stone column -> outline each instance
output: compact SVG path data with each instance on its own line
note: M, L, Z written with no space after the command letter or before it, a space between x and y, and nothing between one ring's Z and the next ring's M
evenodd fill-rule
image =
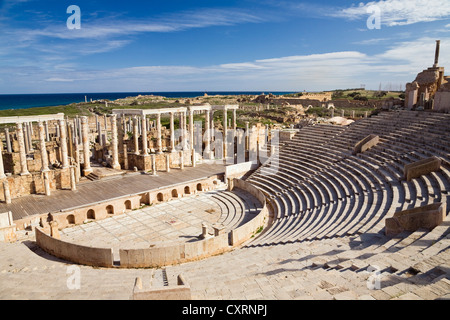
M180 112L179 115L179 127L181 142L181 147L183 150L184 146L184 140L183 123L183 112Z
M189 110L189 149L190 151L194 150L194 123L193 110Z
M223 158L226 159L227 155L227 110L228 109L224 108L223 115Z
M115 114L111 115L111 121L112 141L112 160L113 160L112 164L112 168L115 169L120 170L119 158L118 153L118 137L117 120L117 116L118 115Z
M90 165L90 153L89 132L88 118L84 115L82 118L81 116L82 133L83 145L84 165L84 171L83 169L84 176L86 176L93 172L93 170Z
M156 155L154 154L151 155L152 165L152 171L153 175L157 175L156 160Z
M205 119L205 152L204 150L205 158L211 159L211 147L210 149L211 143L211 139L210 120L210 111L208 110L206 110Z
M25 154L28 154L29 152L28 136L27 123L23 123L22 133L23 135L24 142L24 146Z
M45 130L44 126L42 122L38 122L38 126L40 145L41 159L41 163L42 165L41 170L42 172L49 171L48 154L47 155L45 136Z
M44 171L46 172L43 172L43 176L45 192L46 196L50 196L51 194L50 183L48 173L48 171Z
M19 146L19 155L21 168L21 172L20 175L28 175L30 174L27 167L27 157L25 149L24 133L23 130L22 123L17 123L16 128L17 137Z
M171 153L166 153L166 172L170 172L170 159Z
M249 122L245 122L246 126L245 137L245 152L249 151L249 141L250 137L249 126Z
M179 151L180 163L180 169L183 170L184 170L184 151Z
M65 122L65 120L60 120L59 123L60 135L60 139L62 155L62 168L65 169L69 167L68 154L67 136L67 132Z
M159 112L157 115L157 149L158 149L157 153L159 154L163 153L162 148L162 139L161 122L161 115Z
M134 116L133 119L133 130L134 148L134 154L138 155L140 154L139 149L139 141L138 124L138 120L137 116Z
M191 156L191 163L192 167L196 167L196 155L195 150L194 148L190 150Z
M439 58L440 44L440 40L436 40L436 44L435 57L435 61L433 66L435 69L438 65Z
M30 121L27 125L28 140L29 146L29 151L30 153L34 152L32 141L32 124Z
M46 121L44 122L45 134L46 140L47 142L50 141L49 131L48 126L48 121Z
M77 125L78 123L78 141L81 142L82 142L82 128L81 119L78 118Z
M76 190L76 182L75 173L76 167L74 166L70 166L70 178L71 186L71 190L74 191Z
M234 136L236 135L237 123L237 110L235 109L233 109L233 132Z
M7 151L8 153L12 153L12 148L11 141L9 133L9 129L7 128L5 128L5 133L6 143Z
M79 179L81 175L80 157L79 139L78 137L75 137L75 153L76 167L77 169L75 177L76 177L76 182L79 182Z
M6 177L5 173L4 172L3 154L2 149L4 148L0 148L0 179L2 179Z
M98 138L98 142L102 147L106 146L103 144L102 134L103 134L101 125L100 124L99 122L98 127L98 133L97 140Z
M141 123L142 137L142 142L143 154L144 156L148 156L148 143L147 128L146 117L145 115L142 119Z
M170 114L170 146L171 152L175 152L175 136L174 119L174 114L172 111Z
M8 179L5 179L3 182L4 195L6 204L11 204L12 200L11 199L11 195L9 185Z
M187 140L186 142L187 134L187 120L186 122L187 117L187 113L185 110L183 113L183 122L182 126L183 138L182 142L183 150L187 150Z
M127 170L128 170L128 151L127 144L123 144L124 161L124 169Z

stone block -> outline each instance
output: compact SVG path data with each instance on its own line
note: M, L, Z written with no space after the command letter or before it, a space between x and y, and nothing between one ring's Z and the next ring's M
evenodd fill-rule
M413 232L421 228L423 228L431 230L443 222L446 216L446 203L436 203L429 205L398 212L396 212L392 218L387 218L385 221L385 234L388 236L393 236L404 231Z
M404 168L404 177L406 181L410 181L423 175L440 170L441 164L442 164L442 160L434 156L429 158L405 165Z
M353 151L353 154L362 153L379 143L379 137L380 136L371 134L362 140L355 144Z
M133 300L191 300L191 292L189 284L188 284L181 274L177 278L177 286L171 286L156 288L145 289L140 278L136 278L132 296Z

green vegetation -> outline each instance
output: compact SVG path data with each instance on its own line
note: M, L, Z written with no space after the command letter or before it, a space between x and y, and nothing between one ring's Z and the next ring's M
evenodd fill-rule
M393 98L397 98L404 99L404 91L381 91L358 89L347 89L343 90L339 89L340 90L334 90L332 96L333 100L343 99L364 101L377 100Z

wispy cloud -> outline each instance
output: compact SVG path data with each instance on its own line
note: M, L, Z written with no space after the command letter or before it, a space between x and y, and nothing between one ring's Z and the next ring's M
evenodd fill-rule
M17 29L6 31L10 34L25 40L35 39L41 37L64 39L101 39L145 33L154 33L177 32L195 28L204 28L214 26L227 26L245 23L257 23L265 21L260 17L244 12L237 12L236 10L224 9L203 9L201 10L181 12L163 16L144 19L113 19L107 18L97 19L90 21L83 21L80 29L69 30L61 23L55 24L42 28L31 29L27 28Z
M417 73L431 65L434 60L434 38L421 38L416 40L396 43L380 54L369 54L357 51L332 52L308 55L298 55L212 65L201 67L185 65L181 66L140 66L102 70L80 70L64 64L49 68L41 66L28 69L11 67L0 71L0 78L9 79L11 83L39 83L41 92L76 92L88 87L90 91L133 91L234 90L311 90L325 90L357 86L361 83L366 83L367 87L378 88L379 82L393 82L404 84L413 80ZM442 38L441 48L443 52L450 52L450 38ZM450 64L450 56L442 55L440 65Z
M391 26L408 25L421 22L428 22L447 19L450 19L450 1L446 0L385 0L381 1L375 1L364 3L360 3L331 14L332 16L344 18L352 20L366 18L370 15L368 12L368 8L372 6L376 6L380 9L381 15L381 21L383 25Z

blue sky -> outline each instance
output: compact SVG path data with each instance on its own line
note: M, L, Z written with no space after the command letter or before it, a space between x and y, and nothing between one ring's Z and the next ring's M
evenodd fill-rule
M450 66L450 0L392 0L364 2L342 1L276 1L272 0L208 1L72 1L2 0L0 4L0 94L15 93L123 92L174 91L316 91L358 87L363 84L370 89L378 89L381 83L383 89L403 89L406 82L413 81L417 73L433 64L435 40L441 39L440 66ZM81 29L68 29L66 21L71 15L66 12L69 5L77 5L81 12ZM379 11L380 28L368 28L373 12L373 7Z

